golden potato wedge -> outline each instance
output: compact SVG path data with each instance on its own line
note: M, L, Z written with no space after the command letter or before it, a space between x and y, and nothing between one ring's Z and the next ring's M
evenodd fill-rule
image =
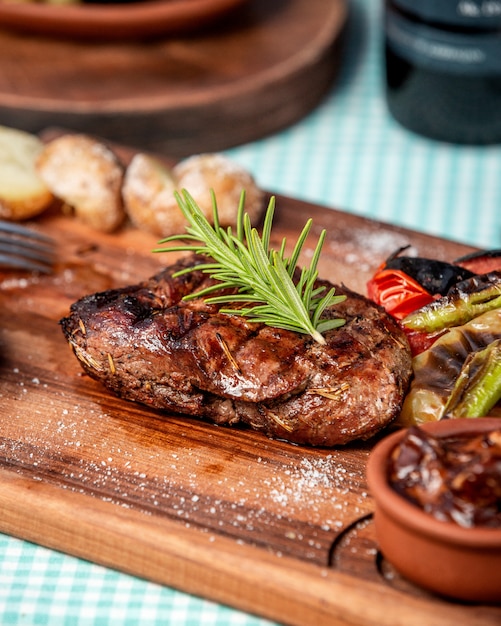
M95 229L105 232L110 232L116 229L123 221L125 214L123 207L121 193L124 174L124 167L115 154L108 146L98 140L83 134L66 134L49 142L39 156L36 163L36 170L53 194L74 210L76 217Z
M21 130L0 126L0 219L15 221L20 221L32 218L43 212L53 202L53 195L36 170L35 165L37 159L43 148L43 143L37 136Z
M189 157L170 169L151 156L139 153L132 160L125 174L123 190L124 207L132 222L139 228L144 229L161 237L165 237L183 232L187 224L174 198L174 192L186 189L193 197L208 219L212 222L212 207L211 188L215 192L221 226L235 225L241 191L246 190L246 210L253 221L259 218L263 209L264 194L257 186L251 175L243 168L220 154L202 154Z
M212 213L211 189L214 191L217 202L219 219L222 226L235 225L238 207L242 191L245 191L245 209L254 224L261 216L264 206L264 193L257 185L251 174L243 167L221 154L216 153L194 155L178 163L173 169L173 174L177 182L178 189L186 189L209 218Z
M143 153L137 153L132 159L127 168L125 173L122 193L125 210L131 221L138 228L162 237L183 232L186 225L186 221L176 202L174 195L176 188L176 183L170 170L156 159Z

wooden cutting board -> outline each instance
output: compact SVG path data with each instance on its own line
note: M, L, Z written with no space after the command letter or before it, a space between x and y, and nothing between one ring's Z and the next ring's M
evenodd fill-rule
M313 109L332 86L341 58L343 34L348 12L348 0L250 0L225 19L209 29L184 35L134 41L87 41L39 36L3 29L0 22L0 124L36 132L53 125L99 135L115 141L176 156L219 150L260 138L295 122Z
M365 481L365 463L375 441L327 450L297 447L247 430L218 427L199 420L165 414L112 397L99 384L84 376L57 323L74 300L89 293L142 280L173 259L150 253L156 242L153 237L129 228L113 235L98 234L68 217L52 213L33 223L34 227L53 236L58 243L58 264L52 277L28 276L6 272L0 273L0 531L287 624L301 626L406 624L411 625L500 624L501 609L487 606L464 606L433 597L401 579L378 553L372 522L373 503ZM328 235L320 265L321 275L363 292L366 280L383 259L400 246L412 244L420 254L450 259L472 250L467 247L284 197L278 197L274 236L295 239L308 216L314 217L315 233L326 227Z

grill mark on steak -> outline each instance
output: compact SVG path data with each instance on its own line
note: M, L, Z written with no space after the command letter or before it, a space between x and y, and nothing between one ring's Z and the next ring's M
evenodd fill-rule
M171 412L207 418L218 424L232 425L243 423L272 437L296 443L330 447L369 437L393 420L399 412L411 375L411 355L405 336L398 324L379 307L364 297L341 286L336 286L336 294L345 294L347 299L325 311L326 316L344 317L346 325L325 333L326 345L317 344L310 336L254 323L245 318L219 313L217 306L208 304L201 298L183 302L184 296L207 285L211 280L199 270L173 279L174 272L205 258L186 257L141 284L86 296L73 304L69 315L61 320L64 334L85 371L118 396ZM328 281L318 281L330 288Z

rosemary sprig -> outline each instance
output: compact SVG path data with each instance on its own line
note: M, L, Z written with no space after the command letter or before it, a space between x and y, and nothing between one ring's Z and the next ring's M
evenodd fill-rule
M238 209L235 235L230 227L224 229L220 227L216 198L212 193L213 226L207 219L190 194L184 189L182 195L175 193L177 202L189 225L185 233L171 236L161 240L159 244L181 241L187 242L176 246L157 248L153 252L180 251L189 251L209 257L207 262L182 270L177 276L197 269L207 273L217 281L214 285L189 295L184 298L205 297L207 302L219 304L242 303L249 305L241 308L220 308L221 313L246 316L253 321L280 328L311 335L319 344L326 344L322 333L343 325L346 321L340 318L326 319L322 317L326 308L344 300L346 296L335 296L335 288L314 287L318 276L317 265L326 234L325 229L320 235L309 268L303 268L296 283L293 278L301 251L312 226L312 219L307 221L295 245L290 257L285 257L286 241L284 237L278 251L270 248L271 229L275 207L275 199L271 198L266 212L261 236L251 224L248 214L244 212L245 193L242 193ZM236 293L223 295L210 295L225 289L232 289Z

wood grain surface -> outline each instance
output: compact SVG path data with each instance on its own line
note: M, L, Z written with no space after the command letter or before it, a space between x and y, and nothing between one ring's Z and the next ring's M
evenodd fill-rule
M328 450L297 447L247 430L218 427L197 419L170 415L112 397L96 382L84 376L57 323L75 299L89 293L142 280L173 259L170 255L152 255L153 237L127 227L116 234L100 234L53 210L31 226L53 236L57 242L58 262L53 276L35 276L3 271L0 275L0 531L290 625L413 625L500 624L501 609L489 606L464 606L433 597L401 579L379 555L372 522L373 503L365 482L365 464L374 441ZM325 226L328 235L320 265L321 275L364 292L366 280L386 256L408 242L421 254L449 259L470 251L468 247L279 196L273 237L295 239L309 215L314 218L316 235ZM305 252L305 261L316 240L314 235Z
M198 152L219 150L259 138L289 125L312 110L332 86L341 58L343 33L348 13L348 0L250 0L214 27L197 33L136 41L83 41L31 35L0 29L0 123L34 132L53 125L100 135L111 140L176 156L184 156Z

